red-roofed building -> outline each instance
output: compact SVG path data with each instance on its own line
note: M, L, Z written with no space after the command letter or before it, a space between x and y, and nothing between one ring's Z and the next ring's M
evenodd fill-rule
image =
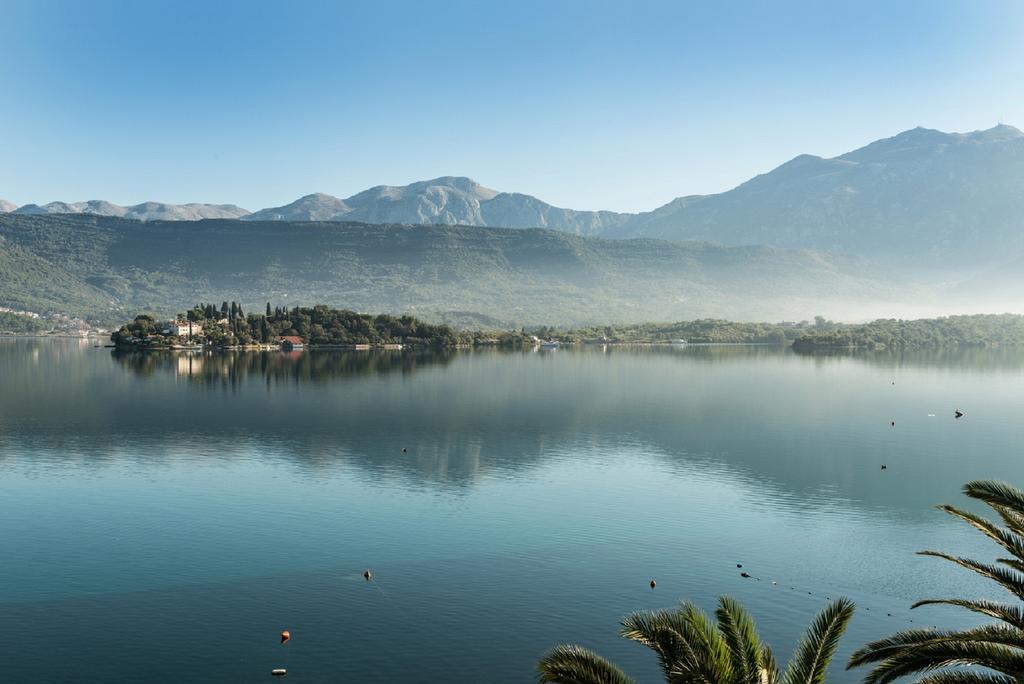
M283 349L288 350L302 349L304 345L302 338L298 336L278 336L277 339Z

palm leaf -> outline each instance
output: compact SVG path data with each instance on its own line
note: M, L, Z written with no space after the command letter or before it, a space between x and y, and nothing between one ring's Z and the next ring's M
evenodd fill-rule
M847 665L847 669L883 660L906 648L915 646L955 634L954 632L929 629L914 629L901 631L883 639L868 643L852 654Z
M968 523L1002 546L1019 559L1024 557L1024 538L1014 532L1001 528L992 522L980 516L970 513L949 505L941 505L939 509Z
M576 645L562 645L553 649L542 657L538 664L539 682L558 684L635 684L633 680L616 666L590 650Z
M919 555L931 556L944 559L971 570L1002 585L1009 592L1024 600L1024 574L997 566L980 562L935 551L920 551Z
M761 676L760 669L761 647L755 624L747 611L735 600L724 595L719 601L719 606L716 612L719 630L730 653L731 664L734 675L733 684L759 684Z
M912 608L928 605L947 605L961 607L977 613L998 619L1018 629L1024 630L1024 612L1021 608L984 600L950 599L930 599L919 601L913 604Z
M666 680L670 680L671 674L680 658L687 656L694 659L696 654L690 653L692 646L687 640L688 627L679 612L658 611L633 613L622 620L620 634L624 637L642 644L654 650L658 656Z
M1005 483L991 480L977 480L969 482L963 487L963 491L967 496L984 502L993 507L999 506L1024 517L1024 491Z
M847 599L841 598L832 602L818 614L801 640L782 679L783 684L821 684L824 680L829 662L854 612L854 604Z
M944 670L929 674L917 680L916 684L1015 684L1016 680L1011 676L956 670Z
M865 684L887 684L901 677L918 672L925 672L948 666L979 665L1013 677L1024 670L1024 655L1020 651L1006 646L978 641L966 641L954 639L937 640L907 647L893 653L879 664L864 680Z
M779 676L779 670L772 651L768 645L764 644L761 648L759 659L760 668L759 671L759 684L778 684Z

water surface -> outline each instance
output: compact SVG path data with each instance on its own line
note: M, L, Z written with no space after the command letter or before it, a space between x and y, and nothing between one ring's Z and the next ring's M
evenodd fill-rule
M668 606L687 598L710 610L719 594L729 593L748 605L781 661L826 597L850 596L860 607L843 646L844 655L865 641L914 624L963 624L957 612L908 606L923 596L994 595L972 577L913 551L930 547L994 558L995 550L933 507L944 502L966 504L958 489L970 478L993 477L1023 484L1024 352L1000 350L869 356L802 356L764 346L503 353L312 352L251 354L121 355L78 341L6 339L0 341L0 615L7 630L0 646L5 681L248 681L268 678L271 667L288 667L288 682L531 682L536 660L550 645L573 640L599 650L643 681L659 680L653 654L616 637L617 620L628 611ZM834 667L834 681L853 682L861 677ZM276 642L282 628L294 635L287 647ZM736 563L758 579L741 579Z

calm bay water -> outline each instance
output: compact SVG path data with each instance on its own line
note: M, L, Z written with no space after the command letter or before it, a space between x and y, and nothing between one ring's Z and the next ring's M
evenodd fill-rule
M958 489L969 479L993 477L1024 485L1024 352L1006 350L850 357L803 357L771 347L692 347L681 349L438 354L342 352L120 356L78 341L3 339L0 343L0 612L2 681L247 681L269 678L272 667L288 667L288 682L524 682L533 680L536 659L550 646L570 640L594 647L643 681L659 680L654 655L616 637L617 619L631 610L665 607L687 598L710 610L719 594L731 594L749 606L781 661L826 597L850 596L859 606L839 660L863 642L915 624L964 624L959 613L933 608L908 610L915 598L996 593L970 576L913 552L928 547L994 559L995 550L933 506L965 502ZM857 682L862 675L834 667L834 681ZM294 636L286 647L277 643L283 628ZM736 563L758 579L741 579Z

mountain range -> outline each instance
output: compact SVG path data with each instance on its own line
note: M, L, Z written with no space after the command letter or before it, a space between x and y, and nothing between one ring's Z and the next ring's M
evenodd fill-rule
M724 193L683 196L655 210L638 214L562 209L527 195L498 192L463 177L444 177L399 187L378 186L344 199L324 194L310 194L288 205L251 212L233 205L143 203L128 208L101 201L21 206L0 202L0 304L42 311L66 311L103 321L145 308L165 313L197 298L231 298L244 303L313 303L441 318L453 311L513 323L582 323L678 319L701 316L778 319L807 318L819 312L844 318L1019 310L1024 296L1024 132L1001 124L988 130L962 134L917 128L832 158L801 155Z
M964 134L917 128L832 158L803 154L724 193L682 196L652 211L633 214L604 211L580 211L556 207L530 195L492 190L464 177L443 177L402 186L378 186L343 199L321 193L307 195L287 205L250 212L234 205L144 203L127 208L101 201L28 205L11 210L9 202L0 205L18 214L83 213L146 220L192 220L206 218L236 218L259 221L346 221L395 224L456 225L519 228L548 228L584 236L705 240L728 245L764 244L863 255L898 262L910 251L918 261L952 265L966 256L1000 259L1008 252L1024 255L1024 133L1009 125L999 125L991 129Z
M102 200L93 200L73 203L53 202L43 205L29 204L15 208L12 203L0 199L0 212L33 215L58 214L82 214L119 217L144 221L155 220L181 220L186 221L221 218L239 218L252 213L247 210L231 204L218 205L194 203L178 205L155 202L146 202L126 207Z

